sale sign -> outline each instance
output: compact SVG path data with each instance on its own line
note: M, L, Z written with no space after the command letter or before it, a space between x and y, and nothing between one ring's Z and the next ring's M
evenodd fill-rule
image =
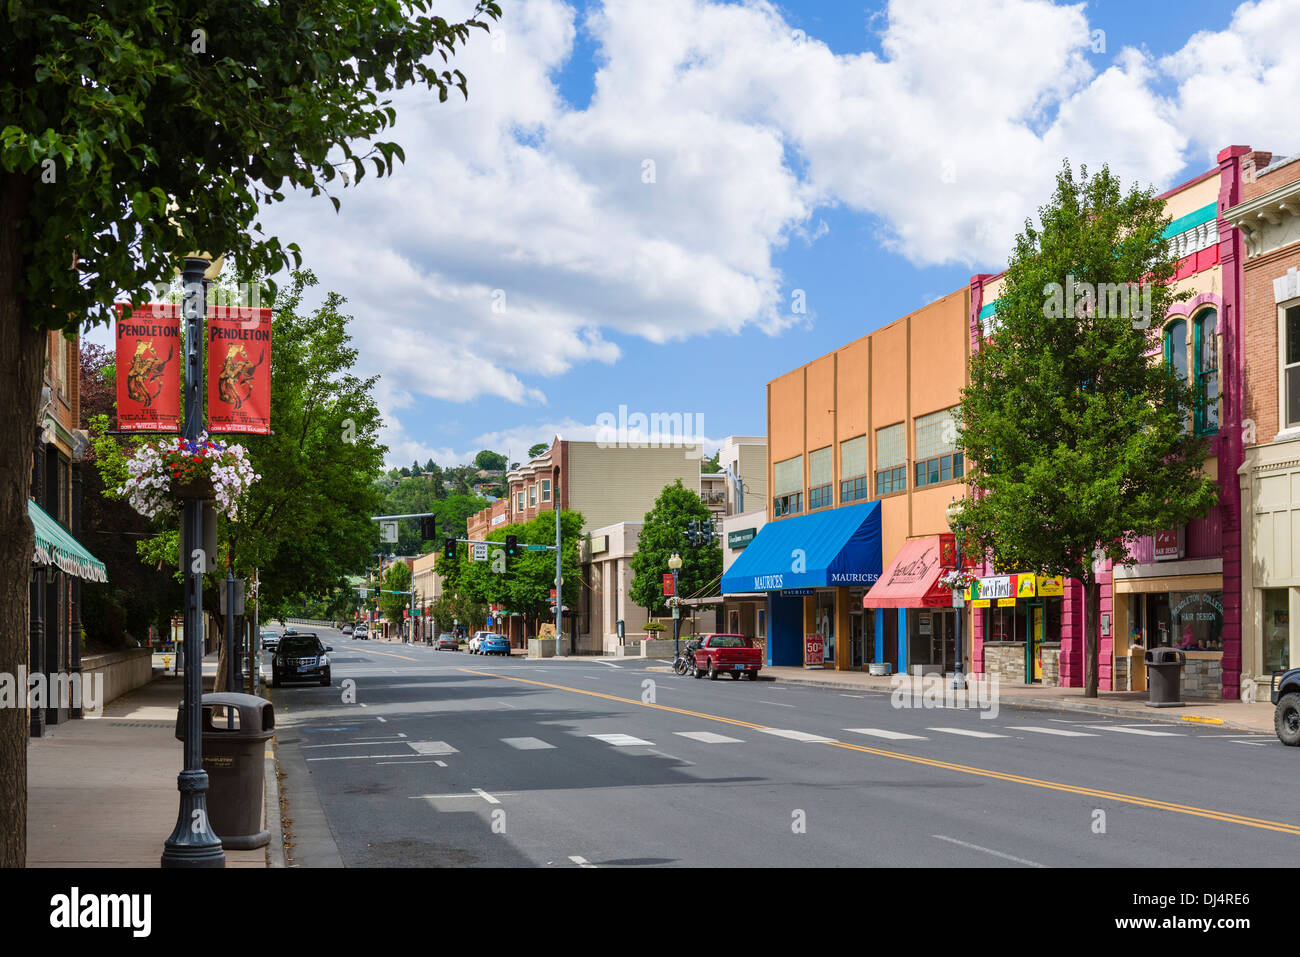
M805 634L805 667L823 667L825 663L824 656L824 636L818 632Z
M115 331L116 378L118 429L124 432L180 432L181 371L180 306L165 304L144 304L135 306L125 319L126 303L116 303L117 318Z
M208 431L215 433L269 434L272 310L266 308L218 307L209 309L208 326Z

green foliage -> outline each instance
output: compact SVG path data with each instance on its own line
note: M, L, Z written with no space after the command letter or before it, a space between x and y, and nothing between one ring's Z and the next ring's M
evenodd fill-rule
M653 614L666 607L661 575L671 572L667 562L675 551L684 562L678 574L679 597L697 597L704 593L715 594L722 571L722 556L720 544L716 538L711 546L691 546L686 538L687 524L693 520L712 520L711 513L695 491L685 489L679 479L662 491L651 511L645 514L645 523L639 536L637 553L630 559L634 574L629 593L633 601Z
M400 622L403 618L403 610L410 606L410 596L406 594L392 594L391 592L409 592L413 574L405 562L396 562L388 568L383 579L383 591L379 597L379 606L382 613L390 622Z
M282 200L290 187L326 195L339 206L329 189L390 173L405 154L397 143L377 139L397 122L389 93L419 83L446 99L452 88L468 95L465 75L445 68L449 57L501 12L495 0L481 0L465 22L451 23L430 13L428 0L364 4L340 1L296 4L143 0L109 5L30 2L8 5L6 30L0 31L0 160L7 210L24 222L18 282L29 322L38 328L74 329L87 319L106 321L108 306L124 290L147 302L149 284L170 275L179 258L199 244L269 275L300 261L297 246L264 234L257 217L264 205Z
M721 471L720 460L720 449L710 458L705 459L701 464L701 472L705 474L711 474Z
M479 451L473 463L478 470L504 470L507 464L505 456L501 454L487 450Z
M1194 402L1194 392L1159 360L1159 326L1169 307L1181 297L1170 289L1177 260L1162 232L1168 220L1153 192L1134 189L1125 194L1107 168L1089 179L1085 168L1076 182L1067 164L1059 175L1053 200L1040 210L1040 228L1028 222L1017 240L997 309L998 329L990 341L971 357L970 386L963 391L958 425L968 464L966 476L973 490L962 511L967 547L991 553L1000 568L1071 576L1092 587L1094 558L1102 556L1124 563L1128 547L1138 538L1206 514L1215 501L1216 485L1203 474L1207 446L1185 427ZM1089 284L1150 282L1150 322L1100 307L1073 318L1060 317L1051 300L1054 284L1066 285L1067 275ZM1096 675L1096 643L1091 641L1090 675Z
M552 446L548 443L538 443L531 446L528 450L527 455L529 459L535 458L548 450ZM517 464L513 467L517 467Z

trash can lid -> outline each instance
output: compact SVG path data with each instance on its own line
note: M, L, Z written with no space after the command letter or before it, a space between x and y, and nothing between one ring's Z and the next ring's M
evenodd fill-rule
M251 733L272 731L275 726L273 703L259 696L227 692L203 694L201 701L202 711L202 730L206 733L237 732ZM228 721L213 722L213 709L218 707L235 710L237 717L237 727L231 728ZM179 712L184 713L183 702Z

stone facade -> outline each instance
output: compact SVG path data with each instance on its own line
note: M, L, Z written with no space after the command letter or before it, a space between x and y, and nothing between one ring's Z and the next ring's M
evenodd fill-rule
M1043 687L1055 687L1059 685L1059 673L1060 643L1044 643L1040 646L1041 664L1041 683Z
M1024 664L1025 648L1023 642L985 641L984 646L984 672L989 678L1009 683L1023 684L1025 679Z
M1216 656L1212 658L1193 658L1189 656L1186 661L1182 672L1181 687L1183 696L1214 698L1222 698L1222 668L1220 659Z

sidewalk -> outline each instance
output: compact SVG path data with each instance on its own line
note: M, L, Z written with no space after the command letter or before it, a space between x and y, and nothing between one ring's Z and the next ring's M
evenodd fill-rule
M47 728L47 736L28 740L28 867L159 867L165 841L174 828L179 808L177 777L183 766L183 744L174 737L177 708L183 697L183 678L155 674L154 681L104 706L102 717L76 720ZM284 851L278 846L278 796L271 825L272 843L267 848L245 851L226 851L226 867L268 867L268 859ZM216 667L215 658L205 663L205 686L210 685Z
M1000 704L1072 711L1111 716L1135 717L1154 722L1219 724L1236 729L1273 733L1274 707L1269 701L1250 703L1203 698L1185 698L1186 706L1181 708L1154 708L1144 706L1149 697L1146 692L1121 692L1099 691L1096 699L1084 698L1081 688L1025 686L1002 682L998 689ZM896 685L890 677L874 676L859 671L811 670L798 667L770 666L762 668L761 676L787 684L829 688L848 693L891 693Z

